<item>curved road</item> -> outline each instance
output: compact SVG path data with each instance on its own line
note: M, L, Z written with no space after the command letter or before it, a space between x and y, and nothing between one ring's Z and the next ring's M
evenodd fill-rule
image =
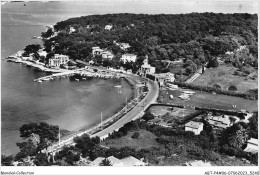
M108 136L108 134L113 132L113 131L117 130L125 124L130 121L139 118L144 112L142 111L149 107L150 104L156 102L159 92L159 87L157 83L149 80L147 83L148 89L149 90L146 96L131 110L121 118L117 121L108 127L101 131L91 136L92 137L98 136L102 139Z
M154 82L150 80L148 80L147 84L148 88L148 92L147 94L135 107L114 123L108 127L99 132L95 134L91 135L91 137L99 136L102 139L107 138L108 134L113 132L113 131L117 130L125 124L130 121L139 118L144 112L144 110L148 108L150 104L155 103L158 97L159 93L159 87L157 82ZM79 134L75 136L69 138L61 142L61 147L57 144L51 145L48 149L49 152L56 152L60 150L64 145L74 145L76 144L72 141L74 137L83 135L84 133L88 133L88 131L84 132L82 132ZM137 78L137 77L133 75L123 74L126 77Z

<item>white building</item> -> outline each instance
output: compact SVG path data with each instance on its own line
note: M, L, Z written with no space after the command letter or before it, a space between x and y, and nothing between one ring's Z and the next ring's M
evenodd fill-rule
M258 139L252 138L251 139L247 141L247 146L244 150L245 152L249 152L255 154L253 153L258 153Z
M112 52L108 51L103 51L102 53L101 51L102 58L107 59L111 59L115 56L114 55Z
M141 67L141 74L145 76L147 74L154 74L155 72L155 67L153 67L149 64L148 63L148 57L146 54L146 59L144 61L142 66Z
M114 43L118 46L123 50L126 50L131 47L129 44L130 43L118 43L114 41Z
M63 55L55 54L54 57L49 59L49 67L60 67L61 64L66 65L69 60L69 56L65 55Z
M100 157L96 158L93 162L90 163L90 166L100 166L100 165L104 159L106 159L110 162L111 166L127 166L125 167L130 166L143 166L147 165L147 164L131 156L124 158L120 160L117 158L113 156L111 156L107 158Z
M93 65L94 63L93 59L92 61L91 59L88 63L90 64L88 65Z
M70 31L69 32L70 34L76 31L77 30L72 27L70 27Z
M92 55L94 56L101 55L104 50L102 49L99 48L101 47L92 47Z
M43 56L46 57L47 56L47 52L42 50L38 52L39 56Z
M183 165L186 166L193 166L198 167L199 166L208 167L213 166L209 163L211 162L204 162L201 160L197 161L196 159L195 161L187 162Z
M229 117L230 116L224 115L222 116L208 116L207 121L213 126L219 128L226 129L227 127L231 126L232 123Z
M170 72L166 73L153 74L153 76L155 76L156 81L158 81L160 85L160 86L164 85L168 82L174 82L175 80L174 74Z
M16 57L22 57L23 52L24 53L23 49L22 51L18 51L16 54Z
M114 26L110 25L106 25L105 28L105 30L112 30L110 29Z
M101 55L103 57L101 58L108 59L112 59L114 56L114 54L110 51L102 49L99 48L101 47L92 47L92 54L94 57L97 56Z
M122 63L131 62L136 62L137 56L138 55L130 54L126 54L122 55L121 60L124 62Z
M195 135L199 135L202 130L203 132L203 124L204 123L200 122L191 121L186 124L185 125L185 131L190 131L194 133Z
M123 164L123 166L127 167L132 166L146 166L147 164L134 157L130 156L125 158L124 158L120 160Z

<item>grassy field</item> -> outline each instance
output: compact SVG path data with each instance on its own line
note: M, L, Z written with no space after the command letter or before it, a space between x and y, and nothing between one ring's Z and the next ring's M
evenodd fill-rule
M207 85L212 86L215 84L217 84L221 86L221 88L227 90L227 89L230 85L234 85L236 86L238 91L243 92L244 92L250 89L254 89L258 88L258 82L257 78L254 80L249 77L251 77L258 74L256 69L254 72L247 76L239 76L233 75L234 71L238 69L232 66L226 66L222 65L216 68L210 68L206 69L206 71L195 80L191 83L193 84L200 85Z
M187 105L194 106L211 108L215 108L227 110L239 110L244 109L250 111L248 112L257 111L258 109L258 104L257 100L250 100L242 98L236 97L217 94L213 94L205 92L198 91L194 91L195 93L190 98L190 100L183 100L177 97L181 95L181 91L179 90L162 90L160 93L160 99L165 103L170 103ZM169 95L173 95L173 99L169 99ZM232 105L237 105L237 108L233 108ZM168 94L165 93L168 92Z
M143 149L147 149L154 146L154 147L158 147L160 146L155 140L157 137L152 133L148 131L145 130L141 130L139 131L140 135L139 139L133 139L132 136L134 132L128 132L128 134L127 135L117 139L109 139L103 142L100 144L108 147L122 148L123 147L131 147L136 149L137 150Z
M177 122L177 123L180 122L186 118L184 117L192 113L196 112L196 110L191 109L187 109L174 107L156 106L152 106L149 110L156 118L152 120L148 121L150 122L164 125L171 126Z
M169 157L165 157L159 160L158 164L153 163L153 165L162 166L181 166L187 162L196 160L184 156L178 155L174 155L176 156ZM256 166L253 164L247 163L238 158L233 158L223 155L219 155L221 156L221 160L213 162L211 160L210 163L213 166ZM208 161L207 161L205 162L210 162Z

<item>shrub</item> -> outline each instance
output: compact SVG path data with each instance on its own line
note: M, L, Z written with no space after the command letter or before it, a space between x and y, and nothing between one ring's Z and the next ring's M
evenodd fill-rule
M133 139L139 139L140 135L140 133L138 132L134 132L134 134L132 136Z
M221 89L221 86L217 84L215 84L214 83L213 88L217 89Z
M227 155L232 156L236 156L237 154L237 149L233 148L229 148L229 149L226 153Z
M227 89L230 91L237 91L237 87L233 85L232 85Z
M208 86L196 85L188 83L179 82L175 82L175 84L179 86L179 87L191 89L201 91L209 92L213 92L213 91L219 94L227 95L232 96L241 97L243 98L257 100L258 98L257 94L255 92L257 91L252 91L255 93L249 92L242 93L240 92L234 92L234 91L218 89L213 87Z
M213 151L206 150L204 153L204 157L209 160L212 161L216 161L221 160L221 156L217 153Z

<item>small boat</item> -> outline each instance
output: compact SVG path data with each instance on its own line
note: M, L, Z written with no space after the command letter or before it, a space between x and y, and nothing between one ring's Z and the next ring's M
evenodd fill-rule
M39 80L36 82L43 83L41 82L43 81Z
M81 78L84 80L86 80L86 78Z
M79 81L79 79L75 79L75 81Z

